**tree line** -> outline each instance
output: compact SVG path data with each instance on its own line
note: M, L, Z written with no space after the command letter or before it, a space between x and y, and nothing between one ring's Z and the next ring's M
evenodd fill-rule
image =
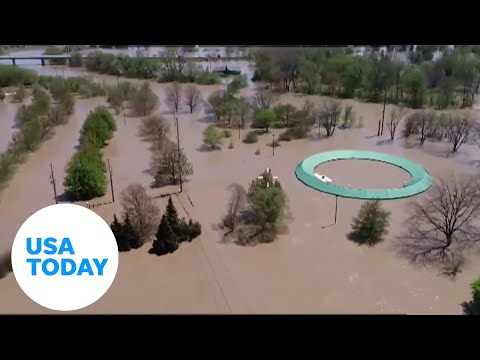
M1 89L6 87L27 88L37 84L50 91L54 97L59 98L67 93L76 94L86 98L98 96L104 96L106 85L103 83L96 82L86 77L69 77L65 78L61 76L50 76L38 75L35 71L19 67L8 65L0 65L0 88L0 92L5 93Z
M425 46L418 46L416 52L411 52L409 64L394 60L391 52L380 55L373 53L367 58L352 55L344 48L269 48L257 50L254 56L256 69L253 80L265 82L272 88L282 92L294 91L309 94L317 94L345 98L356 98L376 103L381 102L406 105L413 108L429 106L439 109L445 109L451 107L471 107L480 85L480 63L477 51L470 47L464 47L450 51L446 50L441 58L435 61L425 61L422 55L425 51Z
M165 211L160 217L160 211L158 207L148 195L145 187L139 184L130 184L121 194L123 213L123 220L120 222L115 214L111 227L112 231L116 238L119 251L124 252L140 248L145 244L153 240L149 253L158 255L159 256L176 251L181 243L186 242L190 242L201 234L201 225L197 222L190 219L187 222L184 218L180 218L170 196Z
M182 48L176 48L168 47L161 55L160 59L140 57L130 57L126 55L115 55L98 51L89 54L84 63L87 70L94 72L116 76L124 76L128 78L147 79L154 79L160 82L180 82L184 83L189 82L204 85L211 85L220 83L221 78L218 74L211 72L206 72L202 67L191 62L187 62Z
M138 135L150 143L151 159L151 163L154 175L154 185L159 186L179 184L180 180L187 181L186 177L193 175L193 165L188 159L183 149L178 147L178 144L170 139L169 136L171 131L169 123L165 117L155 112L161 107L161 100L152 92L155 99L155 106L148 113L142 114L146 117L140 123L138 131ZM191 85L183 86L176 82L167 87L164 101L168 108L171 112L178 115L183 109L187 108L190 113L197 111L201 107L203 100L200 92L195 85Z
M38 149L41 143L48 139L53 135L55 127L61 125L66 124L70 115L74 112L75 99L71 94L67 94L59 98L55 98L42 87L37 84L32 87L32 101L30 105L21 104L16 114L15 120L19 129L14 133L6 151L0 154L0 184L4 185L13 174L17 166L23 163L26 159L28 154ZM14 97L15 101L22 103L29 94L26 88L21 87Z
M251 98L236 97L227 91L219 90L211 94L208 99L209 108L216 120L216 127L244 128L248 125L258 131L251 131L245 134L243 141L247 143L254 143L258 141L258 133L267 133L271 127L287 129L279 135L278 141L289 141L306 137L314 128L318 129L318 133L330 137L334 135L337 128L345 129L364 126L362 117L357 118L352 106L343 104L340 100L332 99L325 100L317 105L307 99L302 108L289 104L278 103L278 96L270 90L259 88ZM422 146L427 139L433 139L437 141L447 141L452 145L452 153L456 153L463 144L475 141L480 145L480 128L473 117L466 112L446 113L426 109L422 110L409 110L401 105L389 105L383 119L379 120L377 136L380 136L387 132L391 140L395 139L400 128L401 134L406 140L415 135ZM204 131L204 143L214 148L221 144L225 134L211 126Z
M328 137L333 135L337 127L344 129L363 126L363 120L356 118L352 105L342 106L341 101L331 100L325 101L317 106L308 99L302 108L289 104L279 104L277 95L268 89L258 89L251 98L237 97L229 91L219 90L211 94L208 99L209 108L216 120L216 126L242 129L248 126L258 131L251 131L245 134L243 141L247 143L254 143L258 141L258 135L260 129L263 133L268 133L271 127L287 130L279 136L279 141L289 141L306 137L314 127L318 127L319 134L322 128ZM224 133L209 128L204 135L204 142L213 147L220 143Z
M106 192L108 181L106 173L107 168L103 158L101 150L113 136L117 128L115 120L110 112L104 106L99 106L89 113L84 123L80 133L79 148L70 161L67 166L64 181L65 192L74 200L88 200L94 198L103 196Z

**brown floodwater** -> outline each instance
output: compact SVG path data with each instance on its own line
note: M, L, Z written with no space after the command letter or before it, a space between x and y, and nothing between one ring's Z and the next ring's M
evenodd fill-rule
M324 175L332 180L332 184L337 186L366 189L376 189L399 188L412 179L409 173L400 168L393 165L376 161L364 160L337 160L323 163L316 167L315 172L320 175Z
M191 115L184 110L179 117L181 145L194 166L194 174L185 185L185 192L173 199L181 215L200 220L203 234L191 243L185 244L175 253L159 257L148 255L148 247L120 254L118 274L109 291L95 304L76 313L373 313L458 314L462 311L460 303L471 299L469 284L480 272L479 261L470 261L454 282L439 275L437 270L416 267L396 255L391 245L404 226L403 222L408 215L408 200L385 201L384 206L393 213L389 234L384 242L373 248L360 247L346 238L353 218L363 202L350 199L338 199L338 222L332 226L336 199L305 186L295 178L294 169L304 158L317 152L338 149L358 149L380 151L406 157L423 165L434 178L447 175L453 170L459 173L479 171L470 162L479 158L478 147L464 144L457 155L447 157L449 145L428 142L421 148L406 145L401 137L392 141L374 136L382 106L349 100L344 102L352 105L356 116L363 119L364 127L337 131L332 138L325 138L323 131L313 130L310 138L283 143L272 154L271 134L261 136L258 144L244 144L238 138L238 132L233 130L234 149L228 149L228 139L219 151L204 151L202 145L202 131L212 119L203 111ZM81 126L88 112L105 100L97 98L78 101L74 115L68 124L57 129L56 135L39 149L18 171L8 187L0 195L0 250L7 250L11 245L17 229L31 213L54 202L49 176L49 163L54 164L57 183L61 184L65 166L74 152ZM274 175L278 176L289 198L289 230L272 243L247 247L221 242L221 232L217 227L228 201L227 186L234 182L246 186L267 167L271 167ZM136 135L140 119L117 116L118 130L105 152L112 164L117 201L94 209L108 222L120 211L119 192L130 183L137 182L149 186L152 180L148 145ZM54 313L35 304L24 294L11 274L0 280L0 313ZM389 168L375 170L355 171L355 180L372 183L396 170ZM307 98L318 104L324 97L288 94L281 97L281 102L301 106ZM166 84L152 83L152 87L164 103ZM202 86L203 98L221 86ZM95 79L115 82L117 78L92 74ZM332 176L341 180L341 169L332 169ZM171 117L163 104L159 110L173 123ZM104 198L93 201L98 203L111 201L108 191ZM152 197L166 191L161 189L150 189ZM158 203L163 209L166 199L158 199ZM46 67L41 72L51 74L53 69ZM77 70L69 70L66 75L77 74ZM396 186L388 180L384 186ZM253 154L259 148L260 155ZM241 91L248 94L252 89ZM282 131L272 130L277 135Z

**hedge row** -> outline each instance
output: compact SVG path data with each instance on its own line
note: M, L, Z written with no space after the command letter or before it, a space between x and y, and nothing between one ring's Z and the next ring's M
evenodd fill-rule
M74 155L67 166L64 184L66 193L74 200L88 200L105 195L107 187L108 181L106 173L107 169L103 159L101 150L113 136L117 128L115 121L111 113L104 106L99 106L89 113L84 123L80 133L80 148Z
M0 186L4 186L13 174L18 165L24 162L28 154L34 151L46 140L53 134L55 127L66 123L74 108L74 100L73 96L68 102L61 102L53 106L50 94L37 84L33 89L33 97L31 105L22 105L18 110L16 116L16 121L19 126L19 130L14 133L6 151L0 154Z

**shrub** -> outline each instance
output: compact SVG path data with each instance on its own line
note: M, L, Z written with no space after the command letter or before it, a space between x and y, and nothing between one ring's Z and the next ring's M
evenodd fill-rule
M213 125L211 125L204 129L203 134L203 142L208 145L212 149L216 148L217 146L222 144L222 141L224 137L224 132L220 130Z
M44 51L43 55L62 55L63 53L62 49L59 48L55 46L50 46ZM61 59L52 59L54 60L50 60L50 63L54 65L65 65L66 61L67 60Z
M194 76L194 82L200 85L213 85L218 84L221 82L221 78L218 74L210 72L196 72Z
M287 130L279 135L278 140L281 141L286 141L288 142L292 140L293 136L292 137L292 132L289 130Z
M245 136L243 140L244 143L250 144L258 142L258 136L256 132L254 131L249 131Z
M91 81L88 79L84 77L70 77L65 79L66 86L69 90L70 92L75 93L79 93L82 86L88 85Z
M479 276L471 285L472 292L473 298L473 307L474 313L480 315L480 278Z
M388 233L389 220L390 216L390 212L383 209L380 201L376 200L372 201L368 201L363 204L359 212L358 216L353 219L352 228L354 232L353 234L360 244L365 244L372 246L381 241L382 241L384 235Z
M27 96L27 91L23 85L21 85L16 91L13 98L14 98L14 100L20 103L24 103L23 102Z
M247 87L248 85L247 77L240 75L234 77L230 83L228 84L227 89L228 93L233 95L238 93L241 89Z
M69 62L70 67L82 67L83 65L83 60L82 56L79 52L75 52L71 54L70 64Z
M0 87L4 87L17 86L20 84L26 86L30 86L37 82L39 78L37 73L32 70L10 65L0 65Z
M88 200L93 198L102 196L106 193L107 185L107 179L105 175L106 168L101 155L100 150L92 145L88 145L81 148L73 157L67 166L64 182L65 190L74 200Z
M226 138L230 138L232 135L231 131L227 129L226 128L223 132L224 137Z
M80 144L84 145L89 142L99 148L105 146L105 143L113 137L113 133L117 130L115 120L109 111L104 107L100 106L90 112L82 127L80 138Z

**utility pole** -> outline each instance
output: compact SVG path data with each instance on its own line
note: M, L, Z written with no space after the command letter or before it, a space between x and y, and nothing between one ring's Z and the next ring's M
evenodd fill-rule
M336 195L335 198L336 198L335 211L334 224L336 224L337 218L338 202L338 195Z
M274 157L275 154L275 136L276 135L272 134L273 139L272 144L272 151Z
M174 119L176 128L177 136L177 154L178 164L179 178L180 192L184 191L183 190L182 170L181 165L181 151L180 144L179 131L179 127L178 118L176 110L174 112Z
M110 164L110 160L108 157L107 161L108 163L108 167L110 182L111 187L112 203L116 202L115 201L114 191L113 184L113 176L112 169Z
M386 104L387 94L387 89L385 86L384 93L383 111L381 125L381 135L383 136L384 123L385 113Z
M50 173L51 182L53 186L54 196L56 205L57 203L58 205L58 199L56 187L56 183L54 175L53 166L52 162L51 164L50 162L51 175Z

